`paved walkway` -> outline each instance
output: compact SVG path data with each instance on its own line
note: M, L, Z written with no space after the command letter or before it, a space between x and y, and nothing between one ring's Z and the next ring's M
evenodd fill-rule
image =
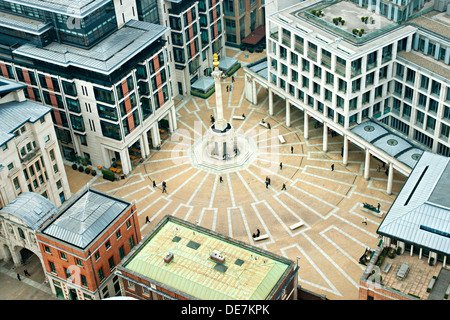
M376 230L382 219L360 210L361 203L381 204L381 211L386 212L390 207L406 178L395 173L392 196L386 194L387 177L384 172L377 172L378 161L371 161L370 180L366 182L363 177L364 163L364 152L350 143L349 164L344 168L341 157L342 137L328 137L329 151L324 153L322 149L322 128L314 128L314 121L310 120L309 138L306 142L303 137L303 111L291 109L291 127L285 127L285 102L280 99L274 98L274 116L268 116L268 97L265 89L258 88L258 105L252 105L245 99L244 86L244 74L241 68L235 75L236 80L233 84L229 78L223 82L224 117L240 132L245 132L257 142L259 147L258 157L248 168L223 175L221 184L218 175L192 167L190 163L190 148L194 141L204 134L210 124L210 115L214 113L215 95L206 100L193 97L185 97L177 103L178 131L163 143L160 151L152 150L151 155L124 180L110 182L98 176L91 182L93 187L123 198L136 202L143 237L167 214L176 216L223 234L295 260L300 257L299 284L306 289L325 295L330 299L358 299L359 280L365 268L357 262L367 248L376 248L379 241ZM244 64L261 58L261 54L250 54L248 58L239 51L227 49L227 55L239 59ZM256 242L251 235L258 229L269 238ZM76 192L86 182L70 180L72 192ZM272 125L271 131L258 124L263 118ZM167 184L167 193L162 194L161 183L164 179ZM241 115L246 114L245 120L232 120L233 115ZM272 179L268 189L264 183L266 176ZM294 229L289 228L299 222L304 223L301 227ZM281 144L277 135L282 135L286 142ZM232 85L232 90L227 92L225 85ZM157 185L156 189L151 186L154 180ZM287 190L280 190L284 182ZM147 215L151 223L144 223ZM93 178L86 176L84 180L89 181ZM361 223L367 217L367 225ZM334 172L329 168L335 164Z
M0 300L55 300L60 299L55 297L52 293L49 285L44 283L45 277L39 260L36 256L32 256L27 262L26 266L14 267L12 261L4 262L6 261L0 261L0 282L1 286L0 295ZM25 269L29 272L30 276L25 276L23 270ZM20 282L17 277L18 273L20 277Z

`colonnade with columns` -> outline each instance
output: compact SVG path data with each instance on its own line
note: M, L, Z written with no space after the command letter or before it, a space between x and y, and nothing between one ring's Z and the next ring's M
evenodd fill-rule
M278 94L271 88L267 87L267 83L260 79L253 77L246 73L245 79L246 91L246 99L253 104L257 105L257 94L256 85L257 83L266 88L267 88L268 92L269 108L268 112L271 117L274 113L274 94ZM370 166L371 156L374 155L381 159L382 157L378 156L367 147L362 147L365 151L364 172L364 180L370 180ZM385 161L388 171L388 178L386 191L388 195L392 195L392 191L394 176L394 163L390 161ZM342 165L346 166L348 165L349 145L349 136L343 132ZM309 139L309 117L314 115L305 109L300 108L304 113L304 128L303 133L305 141ZM328 138L329 130L332 129L330 125L323 120L323 152L328 152ZM291 107L292 105L287 98L280 96L285 99L286 121L286 126L290 128L291 122Z
M162 141L159 129L158 121L154 121L146 130L143 130L121 149L113 146L102 146L102 150L104 163L111 163L111 159L116 157L113 154L118 153L119 155L123 174L126 175L130 174L133 168L130 158L129 148L139 140L140 151L143 160L150 156L150 149L148 136L150 132L152 140L152 148L158 148L162 143ZM175 106L170 107L167 112L161 119L168 116L169 129L172 134L177 128L176 113Z

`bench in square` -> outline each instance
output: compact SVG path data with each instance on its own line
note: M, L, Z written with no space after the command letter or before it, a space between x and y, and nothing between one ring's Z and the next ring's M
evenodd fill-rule
M302 222L298 222L298 223L291 225L290 228L292 230L294 230L304 225L304 223Z

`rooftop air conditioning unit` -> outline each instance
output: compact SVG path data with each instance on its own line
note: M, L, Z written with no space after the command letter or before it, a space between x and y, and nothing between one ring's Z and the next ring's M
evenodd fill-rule
M174 257L173 253L170 252L168 253L164 256L164 262L168 264L169 263L173 260Z
M220 263L224 263L225 261L225 256L220 253L219 251L215 250L213 250L210 255L211 259L215 261Z

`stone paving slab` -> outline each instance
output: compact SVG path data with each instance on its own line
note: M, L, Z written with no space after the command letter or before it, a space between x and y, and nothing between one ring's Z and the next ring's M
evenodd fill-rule
M376 230L382 219L362 211L360 205L363 201L375 205L380 202L385 213L390 207L406 178L395 172L392 196L386 194L387 176L382 172L377 172L378 161L371 161L370 180L364 180L364 151L350 143L349 162L347 166L342 166L341 148L343 144L342 136L328 137L328 152L322 152L323 128L314 128L313 118L309 122L309 140L303 138L304 121L302 111L291 108L291 127L286 127L284 100L274 97L274 116L269 116L267 90L258 87L258 105L253 105L245 99L244 75L241 69L236 73L232 91L227 93L225 86L231 84L231 77L222 82L225 119L245 113L245 120L231 120L236 130L249 135L259 144L258 158L247 168L222 175L223 183L218 183L219 175L192 167L189 158L190 146L210 127L210 115L214 114L215 94L206 100L195 97L187 97L176 101L178 131L164 142L160 151L152 151L150 156L124 180L109 182L97 176L91 186L136 202L143 237L168 213L223 234L287 257L295 261L299 255L299 284L306 289L325 295L330 299L358 299L358 285L365 266L358 265L358 259L367 247L375 249L379 241ZM239 59L243 65L265 55L251 54L227 48L227 55ZM258 229L270 238L256 242L252 236ZM79 189L86 182L69 179L72 191ZM272 131L259 125L262 118L271 123ZM167 181L167 194L162 194L160 185L163 180ZM294 231L289 227L301 220L305 224ZM271 177L271 185L267 189L264 183L266 175ZM286 141L283 145L277 138L282 134ZM361 224L364 218L368 218L368 225ZM331 163L335 163L335 171L331 171ZM286 190L281 190L282 183L286 183ZM153 179L157 184L157 188L152 187ZM144 223L147 215L151 223ZM284 168L278 167L281 161Z

